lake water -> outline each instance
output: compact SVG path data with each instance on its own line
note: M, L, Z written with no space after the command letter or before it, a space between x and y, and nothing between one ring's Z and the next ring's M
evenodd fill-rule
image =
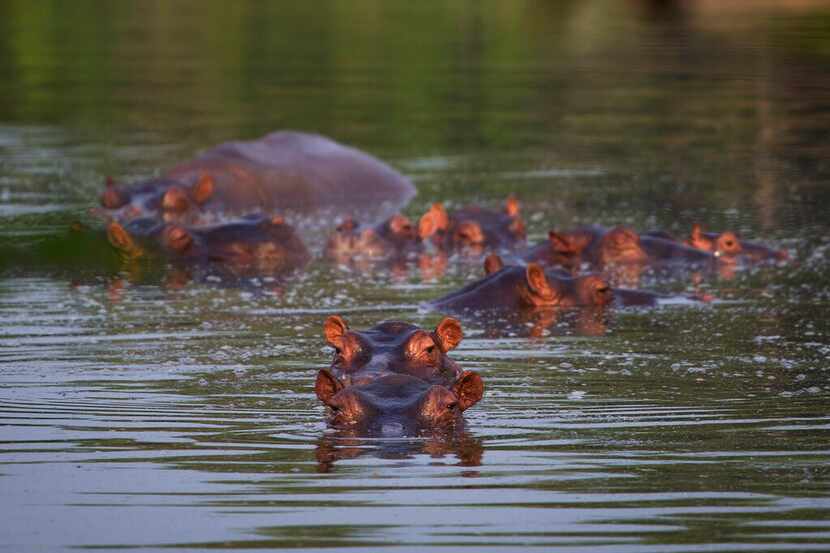
M271 549L417 551L795 551L830 550L830 6L821 2L634 2L365 2L2 2L0 15L0 549L17 552L74 549ZM789 250L793 263L698 279L691 274L652 283L654 288L674 292L704 291L718 301L612 312L598 321L571 315L505 327L464 319L465 339L453 356L463 367L479 371L486 383L485 398L465 414L466 427L451 436L368 438L331 431L312 388L316 371L332 359L321 334L324 317L339 312L357 329L394 318L432 327L441 317L418 306L480 276L480 266L453 259L445 271L350 271L316 260L307 272L283 282L257 280L241 286L175 274L161 265L124 266L104 241L101 223L89 215L107 174L126 181L144 178L225 140L254 138L283 127L318 132L380 156L415 181L419 194L405 212L416 218L432 201L497 207L510 192L521 199L532 243L545 239L548 229L598 222L683 233L698 221ZM305 236L319 252L323 237ZM78 220L90 230L67 230Z

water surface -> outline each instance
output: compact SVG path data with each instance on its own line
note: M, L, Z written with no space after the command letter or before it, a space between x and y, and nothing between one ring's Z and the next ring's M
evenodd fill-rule
M7 550L240 548L505 551L539 548L573 551L797 551L830 549L830 278L830 222L830 11L818 1L778 5L711 2L421 2L413 5L368 1L324 3L4 3L0 8L0 320L0 547ZM315 372L331 360L321 334L326 315L340 312L355 329L396 318L432 327L442 316L418 306L478 277L480 266L452 259L446 272L349 270L316 260L306 272L284 281L220 282L202 275L181 276L158 264L124 265L105 243L100 223L88 214L107 174L125 180L147 177L221 141L254 138L281 127L318 132L369 151L414 179L420 193L405 211L415 218L434 200L497 207L510 192L521 199L532 243L550 230L586 222L683 232L698 221L788 249L795 262L695 280L689 275L650 283L664 292L706 291L719 301L613 312L597 321L572 314L506 327L465 319L465 338L453 358L484 375L485 398L466 414L466 427L451 435L363 439L330 430L312 388ZM323 236L304 237L319 251Z

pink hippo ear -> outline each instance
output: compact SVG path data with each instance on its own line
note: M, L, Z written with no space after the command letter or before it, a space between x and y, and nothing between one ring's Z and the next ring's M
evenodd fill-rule
M419 236L423 239L427 239L439 231L449 229L449 218L447 213L441 203L434 203L428 211L423 215L419 221Z
M478 373L471 371L465 370L459 376L453 385L452 390L458 398L458 405L461 411L464 411L475 404L482 399L484 391L484 386L483 381Z
M324 335L328 344L336 348L342 348L344 335L348 332L348 325L344 319L338 315L332 315L327 318L324 324Z
M505 205L505 210L507 215L514 218L519 216L520 208L520 202L512 195L507 198Z
M484 266L485 274L489 275L500 270L504 267L504 263L499 255L495 253L490 253L492 254L488 255L484 262Z
M202 205L211 199L214 193L215 185L213 177L204 173L193 186L191 190L191 196L195 203L199 205Z
M438 323L433 334L434 339L439 345L443 352L447 352L455 348L460 343L463 338L463 332L459 321L453 318L446 317Z
M531 262L527 265L526 272L526 280L529 287L532 292L539 296L549 296L551 293L551 289L543 268L539 264Z
M343 383L327 369L322 369L318 371L317 378L315 382L315 392L318 398L325 404L331 406L332 404L332 398L345 387Z

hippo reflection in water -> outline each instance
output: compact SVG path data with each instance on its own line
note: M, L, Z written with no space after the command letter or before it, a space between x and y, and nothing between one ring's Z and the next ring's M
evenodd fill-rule
M315 394L330 410L330 421L333 426L355 428L368 432L382 432L391 426L406 434L416 433L426 428L447 428L462 424L461 413L479 401L483 395L484 387L481 377L475 372L462 369L446 355L462 340L461 326L455 319L444 318L431 333L404 322L383 322L365 331L351 331L342 317L336 315L328 318L323 328L327 342L335 348L335 356L330 368L319 370L315 384Z
M166 220L197 224L203 214L241 214L253 212L294 212L305 213L321 211L349 214L360 208L389 213L406 204L415 195L415 189L408 180L386 164L367 154L318 135L289 131L273 132L259 140L230 142L209 149L193 160L173 167L161 177L122 187L109 180L100 204L109 211L108 215L122 222L138 217L163 215Z

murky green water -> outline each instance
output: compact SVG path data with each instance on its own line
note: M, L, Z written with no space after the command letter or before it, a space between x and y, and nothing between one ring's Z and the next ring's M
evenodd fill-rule
M781 7L717 2L439 2L368 2L230 3L3 2L0 18L0 547L11 552L79 548L240 548L510 551L527 547L573 551L794 551L830 549L830 237L830 7L817 2L783 2ZM479 276L479 266L451 262L446 274L345 271L317 260L306 273L286 282L255 282L240 288L197 277L189 282L157 265L123 266L105 243L98 223L87 215L106 176L143 178L224 140L256 137L281 127L316 131L374 153L414 179L420 192L406 213L416 217L435 199L495 206L511 191L522 200L532 241L542 240L549 228L591 222L683 231L696 220L789 249L797 260L790 266L762 268L692 284L691 277L654 283L663 290L702 289L720 302L615 312L599 322L574 315L500 330L482 321L464 321L466 336L454 358L482 374L488 387L483 401L466 413L466 430L451 437L360 439L330 431L312 389L316 369L330 362L320 328L327 313L343 313L355 329L393 318L431 325L441 317L418 306ZM94 228L69 234L76 219ZM305 237L319 249L323 237Z

